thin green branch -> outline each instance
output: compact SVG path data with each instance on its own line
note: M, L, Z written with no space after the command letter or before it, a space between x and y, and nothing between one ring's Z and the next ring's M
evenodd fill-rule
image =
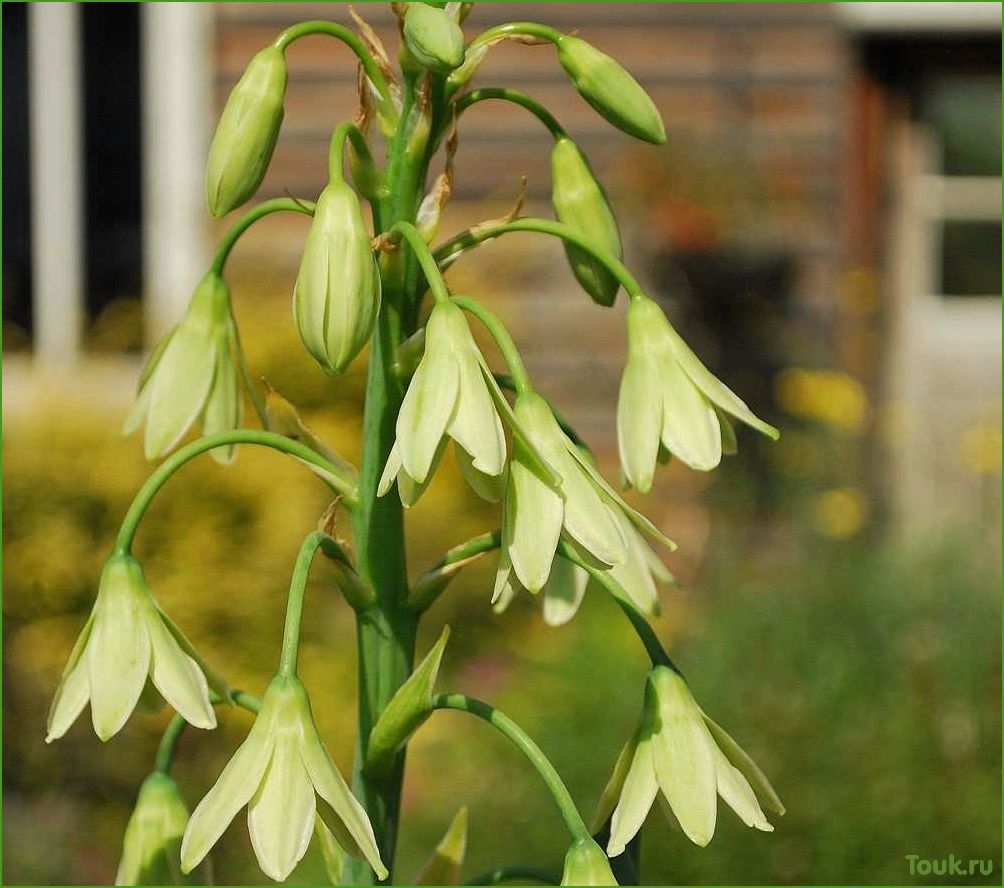
M607 590L628 618L640 639L653 665L664 665L683 675L669 656L650 623L631 601L625 590L609 571L599 568L585 560L568 541L563 540L558 543L558 553L571 562L586 571L590 577Z
M221 239L211 265L211 270L218 275L222 275L225 263L239 238L256 222L268 215L278 212L294 212L306 215L313 215L316 205L308 200L286 197L267 200L252 208L230 227Z
M622 284L631 299L644 298L645 294L639 282L619 259L594 244L579 232L563 223L546 219L528 217L506 222L476 226L463 232L434 250L435 259L444 269L469 248L507 233L516 232L533 232L546 234L557 237L580 248L595 258Z
M592 453L591 449L585 441L557 406L549 399L540 395L547 404L559 426L574 444ZM512 377L506 374L492 373L500 388L516 393L517 389Z
M476 300L465 296L458 296L453 298L454 303L479 319L494 339L509 369L514 389L517 394L530 391L532 387L524 364L513 339L501 320L485 306Z
M354 31L343 25L333 22L318 20L312 20L294 25L281 32L272 44L284 52L291 43L305 36L320 34L335 37L347 45L359 59L365 73L385 101L390 99L390 91L383 73L363 41Z
M455 106L458 117L464 110L475 104L487 100L502 100L524 108L536 117L550 132L555 139L566 135L565 130L549 110L531 97L517 91L503 87L480 87L464 94L457 101Z
M428 609L438 598L461 567L484 554L499 548L501 541L501 530L496 530L475 537L450 549L421 577L416 581L406 601L409 608L420 613Z
M488 29L473 40L467 49L468 53L501 38L527 36L556 44L564 35L555 28L537 22L519 21L499 24Z
M337 468L320 455L305 445L284 436L265 431L239 429L204 437L190 443L167 458L150 476L136 495L125 516L115 543L115 552L126 553L130 551L139 523L156 494L171 476L189 461L210 450L220 447L247 444L268 447L287 454L324 471L329 484L342 498L343 503L351 509L357 505L357 494L354 487L339 477Z
M536 743L511 719L499 710L489 704L465 694L438 694L432 698L432 709L447 709L467 712L487 722L511 741L523 754L534 767L551 793L573 840L590 839L590 834L566 786L549 760Z
M154 770L167 774L171 769L179 740L188 723L184 717L176 713L171 719L166 727L159 743L155 759ZM260 708L260 701L252 695L239 691L235 691L230 695L233 703L254 713L258 712ZM217 698L213 701L215 705L219 705L223 701Z
M387 239L391 244L399 243L402 239L408 242L417 261L437 302L444 302L449 301L450 295L438 265L428 245L412 223L405 221L398 221L387 233Z
M328 162L329 178L339 181L344 181L344 152L346 141L350 141L363 163L373 164L373 158L366 140L358 126L353 122L347 121L339 124L333 132L329 145Z

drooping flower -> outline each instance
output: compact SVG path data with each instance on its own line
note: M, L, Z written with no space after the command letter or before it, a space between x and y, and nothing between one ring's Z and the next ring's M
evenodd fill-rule
M536 467L526 459L523 445L517 441L509 468L509 477L503 512L502 542L493 600L512 593L510 582L513 575L524 588L533 593L540 591L548 580L558 542L563 534L590 558L608 567L622 564L628 559L629 545L624 529L623 516L646 532L673 548L672 544L646 519L625 503L610 487L591 463L561 429L546 401L533 391L519 393L514 407L515 421L526 437L560 479L553 485L540 477Z
M248 826L255 855L262 871L276 881L284 881L305 853L314 829L318 796L325 802L320 816L346 852L365 858L381 880L387 876L367 814L353 795L329 755L315 726L307 693L301 682L293 676L278 676L270 683L251 731L190 818L181 847L182 872L190 872L204 858L242 807L248 806Z
M628 312L629 353L620 388L617 423L620 455L625 478L640 491L647 492L651 486L660 445L692 468L704 471L713 469L735 441L729 417L739 420L773 439L780 435L776 429L756 417L742 400L712 374L700 361L670 324L661 309L648 298L632 299Z
M615 258L620 259L622 251L617 223L601 185L596 179L584 155L572 139L562 136L556 139L551 157L552 199L557 219L572 228ZM605 306L613 305L620 283L593 255L574 245L564 242L567 258L578 281L594 301Z
M116 885L146 886L206 884L206 874L198 871L185 876L180 869L180 850L182 838L189 818L189 811L174 780L166 773L156 770L146 778L140 788L135 807L127 825L123 842L123 849L116 877Z
M575 35L562 35L557 42L558 59L579 93L598 113L614 126L637 138L660 145L666 141L666 133L660 113L647 93L629 73L615 60Z
M312 223L305 244L293 297L294 318L304 345L327 373L342 373L369 340L381 304L381 279L358 197L346 181L336 177L329 182L318 199Z
M671 813L691 841L703 847L709 843L715 831L718 794L730 806L747 826L768 832L774 830L763 813L758 798L772 811L783 815L785 808L762 771L726 732L705 714L693 697L684 679L667 666L656 666L648 675L641 725L622 752L600 802L595 823L602 824L613 811L608 853L611 857L619 855L641 827L658 793L662 793Z
M122 728L144 691L148 679L170 705L193 726L209 729L216 725L206 674L189 642L158 605L151 592L138 562L129 555L115 554L105 563L94 607L71 652L49 711L47 743L64 735L90 700L94 730L100 739L107 740ZM210 674L214 690L226 697L229 691Z
M573 843L566 854L561 884L563 886L615 886L619 884L612 872L607 856L596 842L591 839L581 839Z
M220 117L208 155L205 187L208 207L214 217L222 217L251 198L261 185L273 153L284 114L284 101L287 73L283 50L271 45L257 53L251 60L229 96Z
M397 478L401 500L407 504L417 500L431 476L448 437L465 453L459 458L468 478L496 478L504 472L506 456L505 435L489 373L461 308L448 301L434 305L426 326L425 351L408 387L396 424L397 437L380 482L379 493L383 496ZM474 488L483 494L487 492L479 483Z
M172 451L196 421L201 419L203 433L207 435L239 428L243 414L243 390L239 363L243 360L232 313L229 288L221 276L210 270L196 288L184 317L166 336L152 353L141 376L139 394L123 427L124 434L132 433L145 419L144 451L147 459L157 459ZM210 452L217 461L228 462L233 458L234 448L217 448Z

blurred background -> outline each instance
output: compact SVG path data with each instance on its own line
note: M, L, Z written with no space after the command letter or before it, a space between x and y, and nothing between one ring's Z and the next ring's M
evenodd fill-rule
M995 884L1001 868L1001 8L995 3L481 3L466 24L468 35L507 19L532 18L572 30L619 58L651 92L667 121L668 145L641 147L600 120L571 89L548 47L493 47L476 83L511 85L547 103L589 156L619 217L629 262L705 361L784 435L776 445L742 430L739 455L708 476L671 464L641 505L679 545L658 628L710 715L726 726L769 773L790 810L772 835L750 834L726 811L710 847L693 847L655 811L642 834L643 879L649 884L911 884L906 855L993 859ZM114 877L123 829L167 715L137 717L105 747L84 718L54 747L43 744L45 711L70 647L92 603L100 568L130 498L150 471L137 440L119 436L144 351L181 313L220 232L202 207L202 167L216 112L251 54L294 20L327 17L349 23L346 5L301 3L3 4L3 882L33 884L104 884ZM158 596L205 655L238 686L260 693L275 664L286 585L298 542L328 503L311 475L273 455L244 450L231 468L199 460L170 482L144 522L137 548ZM463 574L431 612L419 647L425 649L446 621L454 628L441 685L491 699L521 722L551 756L588 815L639 712L645 667L641 649L608 601L591 594L571 625L548 629L531 599L496 617L489 609L491 562ZM452 288L489 299L510 325L539 387L563 409L616 479L615 402L624 353L623 304L604 312L579 292L556 243L520 234L480 248L449 272ZM566 838L549 797L518 755L482 725L442 713L425 726L410 751L399 879L410 879L461 804L472 811L466 878L497 865L526 864L559 871ZM356 459L364 361L332 380L304 355L289 316L290 293L306 222L272 217L247 234L228 265L238 320L254 373L265 375L336 449ZM549 215L548 133L520 109L488 102L465 114L445 236L511 208L526 175L527 213ZM315 196L323 185L330 128L355 112L355 67L348 51L317 36L293 47L285 126L261 196ZM328 747L347 772L354 742L355 662L351 617L319 565L308 602L303 670ZM451 545L496 525L499 518L460 482L449 464L408 519L415 576ZM233 712L214 735L186 734L176 768L185 796L194 806L248 728L245 713ZM241 816L214 854L219 883L259 882ZM387 3L358 7L391 48L397 35ZM291 881L324 881L313 852Z

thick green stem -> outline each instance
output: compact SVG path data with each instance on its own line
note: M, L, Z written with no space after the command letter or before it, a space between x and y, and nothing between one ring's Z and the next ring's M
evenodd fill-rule
M432 698L432 709L448 709L467 712L489 723L512 742L535 768L552 795L573 840L590 839L590 834L566 786L549 760L536 743L511 719L499 710L489 704L465 694L439 694Z
M350 484L339 477L339 470L322 456L303 444L280 435L264 431L239 429L204 437L190 443L167 458L150 476L135 497L124 518L113 550L118 553L128 553L143 515L160 489L173 474L192 459L212 449L239 444L248 444L268 447L292 456L310 465L320 468L332 478L328 482L342 498L347 507L353 508L356 503L356 492Z
M487 100L501 100L520 106L535 116L551 133L556 139L567 134L564 129L549 110L531 97L517 91L503 87L482 87L466 93L457 100L455 107L458 116L465 110L474 104Z
M598 260L624 287L630 298L647 298L639 282L620 260L593 243L579 232L565 224L552 220L528 217L498 224L477 226L464 232L434 250L434 255L441 268L447 267L465 251L476 245L504 234L514 232L533 232L546 234L557 237L580 248Z
M529 377L515 343L507 329L498 317L478 301L468 297L460 296L454 298L454 303L479 319L491 335L500 351L509 369L512 383L517 394L528 392L531 388Z
M384 99L390 99L390 92L385 78L376 61L370 53L362 39L353 31L347 27L337 23L320 20L314 20L296 24L286 29L278 35L273 44L284 52L291 43L305 36L320 34L335 37L347 45L358 57L367 76Z
M316 208L313 202L301 199L284 197L264 201L243 215L224 235L219 244L211 265L211 270L221 276L226 262L238 239L256 222L262 218L276 212L294 212L312 216Z

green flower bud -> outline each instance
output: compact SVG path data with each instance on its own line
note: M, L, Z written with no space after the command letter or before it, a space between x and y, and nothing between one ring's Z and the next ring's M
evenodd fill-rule
M187 826L181 848L181 870L187 873L200 863L242 807L248 806L248 826L254 851L261 870L276 882L285 880L306 851L314 829L318 796L328 805L322 810L325 823L344 850L353 856L364 856L381 880L388 874L381 860L369 818L338 771L318 734L305 688L296 677L278 676L270 683L251 731L192 815Z
M367 753L366 768L368 773L377 776L386 775L392 766L397 752L432 713L431 700L445 648L450 633L449 626L445 626L439 638L421 663L397 691L381 714L370 735Z
M619 885L611 869L606 855L597 843L591 839L580 839L571 846L566 854L561 885L566 886L614 886Z
M129 555L115 554L105 563L94 607L70 655L49 712L47 743L64 735L90 700L94 730L100 739L107 740L121 729L142 695L148 678L170 705L192 725L208 729L216 726L216 718L209 697L209 684L202 664L197 660L189 642L159 606L147 584L140 564ZM226 697L228 690L212 677L215 691Z
M563 35L557 42L558 59L577 90L590 105L611 124L637 138L660 145L666 141L666 133L660 113L647 93L629 73L615 60L583 40L572 35Z
M683 677L667 666L658 666L649 673L640 727L622 752L601 801L595 822L604 823L612 810L611 831L607 852L611 857L621 854L642 825L657 794L661 792L684 833L698 846L709 844L716 827L718 794L747 826L766 832L774 831L761 810L758 795L771 810L783 815L785 808L761 770L722 728L709 719L694 699Z
M423 866L413 883L417 886L447 886L460 884L460 873L466 853L468 826L468 809L464 805L457 812L435 850Z
M454 17L444 10L424 3L409 3L403 29L404 40L409 50L422 66L438 73L448 73L459 66L464 60L464 35Z
M369 340L379 310L381 297L381 280L358 198L350 186L341 180L333 179L319 196L313 221L306 241L294 290L293 305L294 315L302 341L311 354L328 373L342 373Z
M254 56L228 97L210 147L206 176L206 194L208 207L213 216L219 218L249 200L260 186L272 156L284 113L283 105L287 78L286 64L282 50L271 45Z
M726 415L741 421L773 439L780 435L776 429L756 417L744 403L703 365L669 323L661 309L648 298L633 299L628 309L629 353L620 388L617 423L620 455L625 478L641 492L647 492L651 487L660 445L694 469L708 471L716 467L734 442L734 433Z
M192 297L184 318L156 347L142 374L140 391L122 430L129 434L145 420L144 450L147 459L158 459L174 449L195 422L201 419L204 435L240 428L243 415L243 387L240 366L242 358L231 308L229 287L219 275L211 271L200 282ZM211 452L216 461L227 462L233 458L234 448L217 448Z
M175 782L168 774L157 771L148 776L141 785L136 804L125 831L122 854L116 877L116 885L146 886L207 884L207 873L197 871L187 876L180 871L180 848L189 813Z
M586 159L574 142L565 136L556 140L551 157L552 199L556 217L615 258L621 258L622 250L617 223L601 186L594 176ZM585 291L600 305L608 306L613 305L620 283L606 267L589 253L574 245L565 242L565 251L574 274Z

